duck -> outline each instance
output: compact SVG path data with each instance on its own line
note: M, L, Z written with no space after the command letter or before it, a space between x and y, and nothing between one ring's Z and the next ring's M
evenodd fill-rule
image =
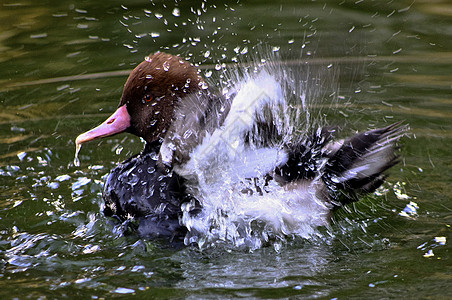
M388 170L400 161L398 143L409 127L400 122L356 134L350 137L338 139L338 127L326 126L298 132L293 120L293 106L288 103L281 79L265 71L236 84L228 90L220 93L211 88L197 68L181 57L163 52L158 52L148 56L132 71L125 84L117 110L100 125L76 137L77 153L85 142L126 132L140 137L145 143L143 151L118 164L107 176L103 190L104 214L132 226L139 236L155 239L164 239L185 244L202 243L207 233L218 238L244 241L244 236L265 227L254 240L268 239L268 232L284 235L329 224L333 210L357 201L380 187L386 179ZM221 228L222 220L230 220L227 228Z

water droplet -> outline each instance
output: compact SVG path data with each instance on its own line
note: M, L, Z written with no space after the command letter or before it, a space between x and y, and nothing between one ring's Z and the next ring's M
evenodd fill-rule
M122 153L123 147L120 145L119 144L116 148L115 153L118 155L120 155L121 151Z
M87 282L91 280L90 278L82 278L75 280L74 283L77 284L81 284Z
M78 155L80 151L82 145L76 143L76 148L74 160L74 166L79 167L80 167L80 161L78 157Z
M142 265L138 265L134 266L131 270L131 272L137 272L144 269L145 267Z
M212 73L212 72L213 71L209 70L205 72L205 77L207 78L211 77Z
M168 71L170 69L170 65L168 61L166 61L163 63L163 67L164 71Z
M150 34L152 38L156 38L160 36L160 33L156 32L151 32Z
M50 188L53 189L57 189L59 187L59 183L55 182L50 182L46 185Z
M38 164L42 166L47 166L48 164L48 162L40 156L37 156Z
M244 55L245 54L248 52L248 47L244 47L241 51L240 54Z
M437 236L439 237L435 237L434 240L435 242L441 244L439 245L444 245L446 244L446 240L447 240L445 236Z
M179 8L174 8L172 12L172 15L178 17L180 16L180 12Z
M91 182L91 179L89 179L85 177L79 177L72 185L71 189L74 191L80 189L81 187L86 185Z
M155 13L155 17L158 19L160 19L164 16L163 15L159 13Z
M56 181L60 182L68 180L71 178L69 175L65 174L66 175L61 175L55 178Z
M100 250L100 246L96 245L93 245L89 244L84 247L83 253L86 254L91 254L96 252Z
M185 88L189 88L191 81L191 80L189 77L186 81L185 86L184 84Z
M26 152L19 152L17 155L18 158L22 161L25 157L27 154Z
M207 58L210 56L210 51L208 50L204 53L204 57Z
M174 143L170 142L166 144L168 145L167 146L170 150L175 151L176 149L176 145Z
M25 132L25 129L17 126L12 126L11 129L12 132Z
M435 256L434 255L434 254L432 250L430 250L432 249L428 250L429 251L422 256L426 258L427 258Z
M139 180L138 176L137 175L132 173L131 176L131 178L126 182L133 186L137 184Z
M183 135L184 140L185 139L188 139L192 134L193 133L192 130L188 129Z
M23 203L23 201L22 200L18 200L14 202L13 207L16 207Z

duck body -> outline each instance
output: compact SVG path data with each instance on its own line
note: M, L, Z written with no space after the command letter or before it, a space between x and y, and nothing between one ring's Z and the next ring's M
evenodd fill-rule
M398 162L395 145L407 128L399 123L358 134L348 139L337 140L337 128L330 127L318 128L302 134L295 134L298 124L294 120L281 80L264 71L234 86L229 91L218 96L213 94L193 67L178 57L162 53L158 53L148 58L133 71L126 84L119 108L109 119L96 128L77 137L77 144L101 137L127 131L142 137L147 142L143 152L121 163L109 174L104 187L105 214L122 220L138 220L138 233L142 236L168 238L172 241L200 244L216 240L228 240L236 244L246 244L255 247L268 240L269 235L281 236L293 234L308 237L317 226L327 225L335 208L358 200L362 196L374 191L384 182L386 170Z
M150 238L167 238L176 243L180 241L185 235L187 230L179 221L182 215L181 204L191 200L190 196L185 193L184 182L183 178L174 173L170 173L158 167L158 152L160 145L154 143L141 153L131 157L120 164L110 172L104 184L103 197L105 205L104 214L110 217L114 217L123 223L129 220L136 220L138 235Z

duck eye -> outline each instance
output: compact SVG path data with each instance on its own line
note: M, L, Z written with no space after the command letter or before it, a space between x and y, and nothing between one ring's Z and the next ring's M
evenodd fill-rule
M146 102L150 102L152 100L152 96L150 95L145 95L144 99Z

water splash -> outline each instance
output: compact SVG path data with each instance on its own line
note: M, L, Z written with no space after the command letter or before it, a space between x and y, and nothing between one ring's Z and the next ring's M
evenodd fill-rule
M282 186L274 181L265 180L265 176L273 170L275 166L283 164L287 159L287 154L282 150L283 144L297 143L302 135L307 132L312 124L308 110L308 94L301 85L306 84L289 77L289 73L276 66L268 64L265 68L252 69L249 75L231 74L224 82L238 82L223 87L225 98L233 97L234 101L222 126L204 138L203 143L195 148L188 163L177 169L178 173L191 180L188 185L190 193L201 202L203 209L201 213L193 215L194 203L184 203L182 223L190 230L185 239L186 244L196 243L202 248L221 242L251 249L257 249L268 243L279 245L288 236L296 235L305 238L318 235L317 227L327 225L329 220L331 207L316 194L322 182L318 180ZM260 131L259 123L274 123L275 140L266 140Z

